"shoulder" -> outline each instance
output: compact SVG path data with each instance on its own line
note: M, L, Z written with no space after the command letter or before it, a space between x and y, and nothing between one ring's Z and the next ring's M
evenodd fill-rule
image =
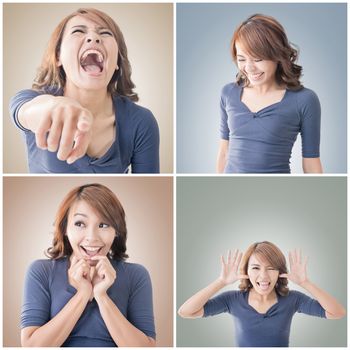
M290 91L296 98L298 107L304 109L302 108L313 106L319 106L320 103L317 94L312 90L304 87L299 90L295 91Z
M293 290L289 290L289 293L285 296L280 297L287 301L291 303L298 302L302 300L304 300L305 297L308 298L305 294L299 291Z
M232 82L227 84L221 89L221 95L222 97L226 97L230 95L235 92L239 91L241 88L236 82Z
M219 298L227 300L228 302L232 302L232 301L236 302L239 301L239 302L244 300L247 292L242 291L238 290L232 290L230 291L226 291L218 295Z
M129 98L121 96L118 96L114 98L114 104L117 105L119 101L121 105L122 104L124 110L128 113L128 117L137 120L155 121L155 118L152 112L148 109L144 107L137 104L129 99Z
M136 282L141 280L150 279L150 276L148 271L143 265L135 263L131 263L122 261L118 262L117 261L116 269L122 270L128 277L129 281L132 283L136 283Z
M53 279L52 278L55 266L55 264L54 260L46 259L39 259L41 260L36 260L30 264L27 270L27 281L37 281L41 284L46 284Z

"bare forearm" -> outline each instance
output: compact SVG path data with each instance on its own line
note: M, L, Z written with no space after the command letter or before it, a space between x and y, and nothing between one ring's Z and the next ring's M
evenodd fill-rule
M127 320L107 294L99 296L94 296L98 304L101 315L112 338L116 344L120 347L137 347L152 346L154 345L148 336L134 326Z
M202 309L209 299L213 296L225 286L224 282L219 278L206 287L198 292L186 301L180 308L178 312L181 317L188 318L200 317L203 315L198 314Z
M22 346L29 347L60 347L69 336L85 308L89 299L89 295L85 293L81 293L77 292L69 301L59 313L47 323L34 331L32 334L26 336L22 336ZM26 332L25 328L22 332Z
M305 173L323 173L323 170L320 158L303 158L303 163L302 161L303 167L304 174Z
M333 297L323 290L321 289L310 281L308 280L307 280L300 285L309 292L320 304L325 310L326 312L335 318L340 318L344 316L345 314L345 310L343 306Z

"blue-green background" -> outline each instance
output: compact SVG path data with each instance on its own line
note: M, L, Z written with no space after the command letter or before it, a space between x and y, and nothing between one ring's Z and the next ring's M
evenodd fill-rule
M304 75L302 79L304 86L314 90L320 99L322 110L321 141L321 159L326 173L347 173L346 129L347 109L347 3L273 3L267 4L263 3L185 4L177 4L177 70L177 173L214 173L219 140L219 103L221 87L234 80L237 70L230 53L230 41L236 27L249 16L255 13L261 13L275 17L284 27L291 42L296 44L300 50L299 64L303 66ZM297 141L294 147L291 163L292 172L302 173L300 136Z

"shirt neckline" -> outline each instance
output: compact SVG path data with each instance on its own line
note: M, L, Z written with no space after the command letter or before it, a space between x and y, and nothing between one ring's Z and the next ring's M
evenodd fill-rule
M265 110L277 105L278 105L284 102L284 100L285 100L289 90L287 89L285 89L285 91L280 101L275 102L262 108L255 112L252 111L242 100L242 96L244 88L243 86L239 86L239 96L238 94L239 101L244 107L247 110L252 114L258 114L264 111Z
M250 291L247 291L246 294L245 299L246 303L248 306L250 308L256 313L261 316L265 316L269 314L272 309L276 307L279 303L280 301L280 297L278 293L276 292L277 301L272 305L271 305L265 313L261 313L257 310L251 305L249 303L249 297Z

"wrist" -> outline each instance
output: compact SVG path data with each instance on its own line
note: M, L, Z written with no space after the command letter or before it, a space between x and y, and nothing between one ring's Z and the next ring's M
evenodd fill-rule
M226 283L225 280L221 277L220 277L214 282L216 283L218 287L223 288L229 284L230 283Z
M109 298L106 292L107 291L103 291L101 292L97 292L99 293L94 292L94 297L97 303L99 303L107 299L108 298Z
M306 289L310 284L310 281L306 278L305 280L298 284L300 285L300 286Z
M89 301L91 295L91 291L89 291L86 289L79 289L81 290L77 290L76 296L81 298L82 300L83 301L87 301L85 302Z

